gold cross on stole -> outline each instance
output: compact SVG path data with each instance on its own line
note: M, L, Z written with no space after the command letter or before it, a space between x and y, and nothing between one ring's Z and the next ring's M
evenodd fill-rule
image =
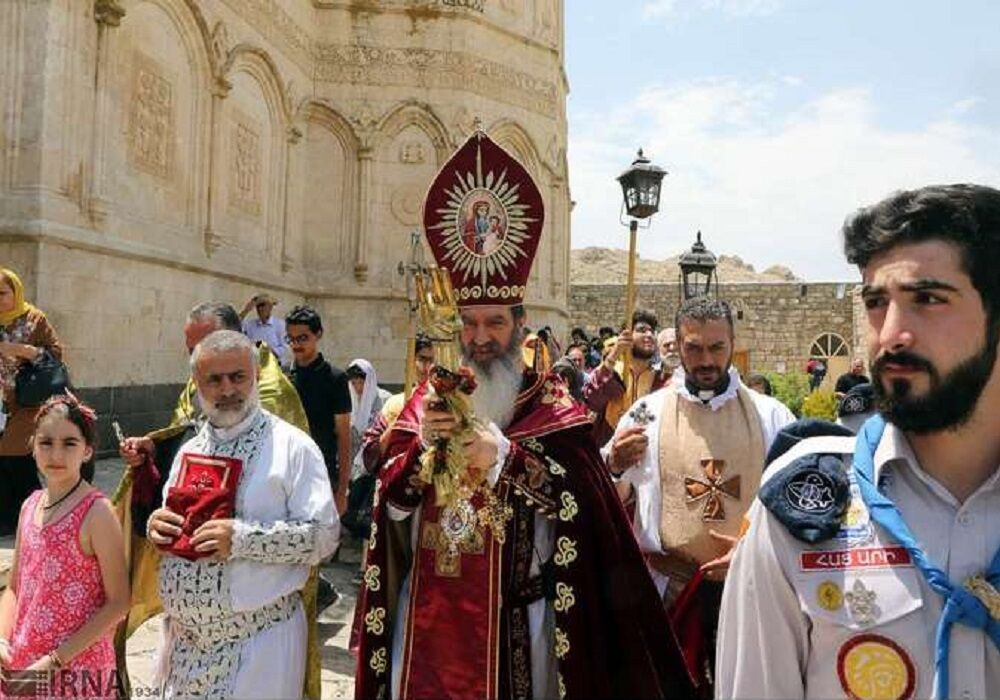
M482 555L485 551L483 534L478 527L473 528L469 536L457 542L457 550L445 535L439 523L428 523L424 525L421 541L422 548L435 550L435 574L444 577L459 577L461 573L461 560L462 554L469 554Z
M702 514L702 521L723 521L726 517L724 508L723 495L738 500L740 496L740 484L741 478L738 474L723 482L722 473L725 466L725 460L703 459L700 464L705 475L705 481L688 477L684 479L688 504L705 498L705 503Z

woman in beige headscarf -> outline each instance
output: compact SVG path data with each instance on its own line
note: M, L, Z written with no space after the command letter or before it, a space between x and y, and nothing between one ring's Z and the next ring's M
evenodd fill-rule
M18 406L15 399L15 378L18 370L23 364L37 361L47 353L56 359L61 359L62 351L57 335L43 312L25 301L23 285L17 274L7 268L0 268L0 392L3 398L0 426L3 432L0 442L0 535L9 535L15 531L21 505L24 499L40 486L35 463L31 451L30 440L38 407L31 408Z

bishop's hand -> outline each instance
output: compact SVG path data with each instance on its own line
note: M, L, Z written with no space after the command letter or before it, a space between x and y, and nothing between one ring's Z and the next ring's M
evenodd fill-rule
M421 425L421 437L424 443L428 445L434 444L438 439L450 439L459 427L458 417L450 410L442 399L435 395L428 394L423 399L424 413Z
M498 440L492 431L485 427L476 424L473 430L463 436L461 444L468 468L480 472L485 475L496 463L499 451Z

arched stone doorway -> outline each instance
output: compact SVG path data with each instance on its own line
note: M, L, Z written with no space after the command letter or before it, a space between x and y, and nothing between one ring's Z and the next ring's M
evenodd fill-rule
M824 391L833 391L837 377L849 370L850 360L850 348L844 338L838 334L830 332L825 332L816 337L810 346L809 357L823 361L828 369L824 379L819 388Z

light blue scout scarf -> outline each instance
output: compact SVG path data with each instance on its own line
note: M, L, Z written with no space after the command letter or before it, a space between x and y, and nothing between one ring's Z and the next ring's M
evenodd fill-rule
M946 599L936 633L935 664L936 676L935 697L941 700L948 698L949 651L951 627L956 622L984 631L1000 649L1000 621L992 616L984 601L965 587L953 584L945 573L931 562L914 537L895 504L878 490L874 477L874 453L886 426L884 419L876 414L863 425L856 444L853 466L860 492L873 520L885 530L893 540L906 549L930 587ZM998 550L983 578L996 589L1000 589L1000 550Z

